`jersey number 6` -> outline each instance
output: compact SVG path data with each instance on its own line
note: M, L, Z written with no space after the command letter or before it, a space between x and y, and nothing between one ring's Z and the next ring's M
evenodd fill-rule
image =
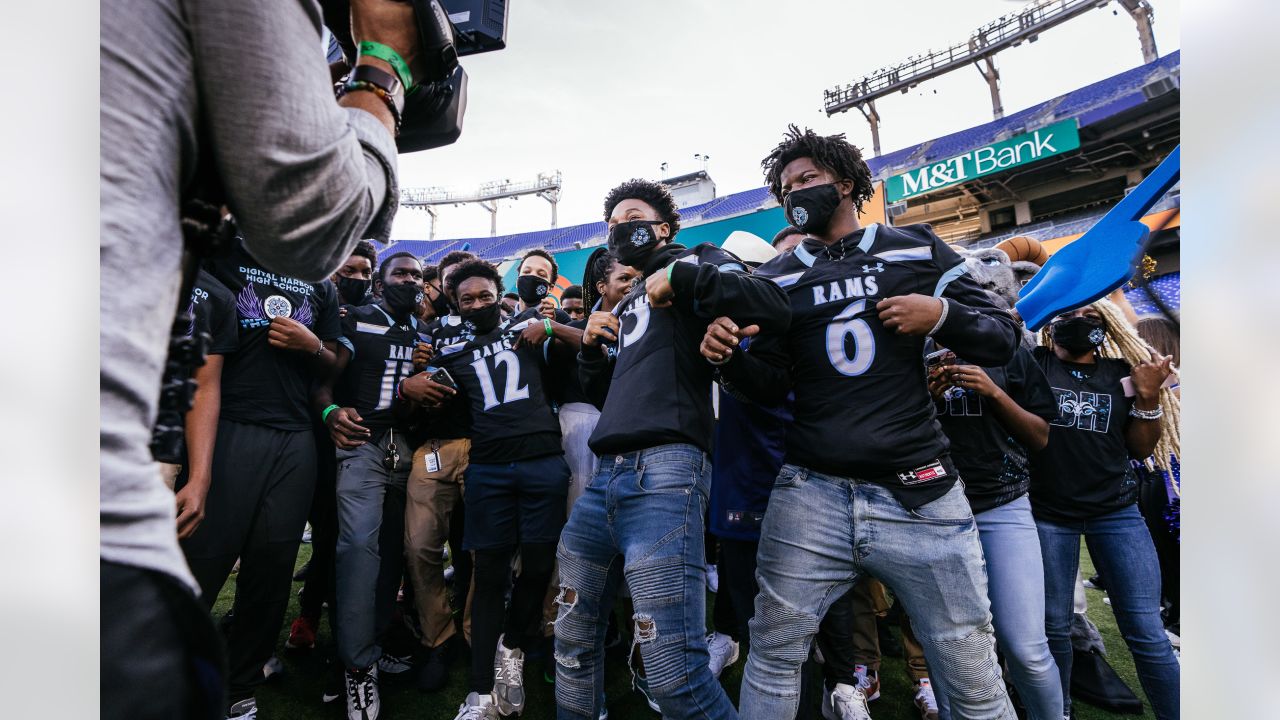
M874 361L875 341L869 323L857 316L865 309L866 299L861 299L852 303L839 313L826 328L826 342L829 359L836 370L847 376L857 376L866 372ZM852 358L848 355L846 338L852 336L854 351Z

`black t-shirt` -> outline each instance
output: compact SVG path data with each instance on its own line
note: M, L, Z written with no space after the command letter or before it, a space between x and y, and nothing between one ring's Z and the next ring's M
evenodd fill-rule
M563 453L559 426L546 395L543 375L546 364L545 345L513 347L513 342L529 321L506 323L465 343L448 345L438 350L435 363L449 372L459 387L459 396L448 404L465 404L470 408L472 440L470 459L472 463L506 463Z
M1035 516L1050 521L1066 522L1094 518L1123 508L1137 501L1137 483L1130 462L1125 435L1132 399L1125 397L1121 380L1130 374L1130 366L1120 359L1098 358L1096 365L1062 362L1049 348L1039 347L1034 350L1035 358L1044 371L1055 396L1058 408L1057 417L1051 421L1047 448L1032 456L1032 480L1030 496Z
M785 297L773 283L750 276L736 256L705 242L689 250L675 243L661 248L645 270L647 275L663 271L672 261L671 284L675 292L672 306L652 308L643 282L636 285L614 310L622 324L616 356L605 348L584 346L579 358L581 379L589 395L599 398L592 388L602 376L609 376L601 416L588 444L598 455L626 453L671 443L687 443L706 451L710 450L713 418L711 395L714 368L699 354L699 347L709 322L724 314L739 322L785 327L790 317Z
M191 337L197 330L207 333L211 338L208 354L226 355L235 352L239 343L234 296L225 286L205 270L200 269L193 287L188 312L192 317L192 322L186 334Z
M1027 452L1008 432L987 405L987 401L974 390L952 387L946 399L935 401L939 421L950 442L951 456L965 486L965 492L975 514L995 508L1017 499L1027 492L1030 482ZM1054 395L1042 370L1028 350L1020 347L1012 360L1005 367L984 368L994 383L1023 409L1051 421L1058 417L1058 409Z
M348 306L346 315L342 320L342 336L339 341L353 354L335 388L335 402L344 407L354 407L362 419L361 424L374 432L395 426L392 410L399 381L412 374L412 354L417 341L426 342L425 326L411 315L407 323L398 323L378 305Z
M208 269L235 297L235 306L239 327L239 348L226 358L223 371L221 416L230 420L291 431L311 430L309 391L315 375L314 358L303 352L277 349L269 345L267 338L271 319L278 316L288 317L306 326L322 341L336 340L341 334L336 287L328 280L315 284L276 274L262 267L245 249L242 241L237 241L229 253L212 259Z
M898 228L874 224L853 233L828 249L813 239L757 268L756 275L770 278L787 292L793 313L789 331L779 346L769 346L765 334L725 367L724 374L740 391L755 383L776 394L792 386L795 396L794 423L787 433L787 462L834 475L865 479L885 485L906 508L917 507L944 495L957 477L948 455L948 442L936 420L933 401L928 392L923 361L924 336L901 335L884 326L875 305L885 298L910 294L941 296L949 301L945 322L936 334L937 341L980 363L1005 365L1018 347L1017 323L967 275L963 259L924 224ZM751 360L780 352L783 375L769 374Z

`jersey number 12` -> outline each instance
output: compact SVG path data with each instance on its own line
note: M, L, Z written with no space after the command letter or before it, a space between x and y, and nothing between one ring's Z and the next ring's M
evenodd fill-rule
M480 382L484 400L484 410L487 411L498 405L530 397L528 385L520 386L520 362L515 353L510 350L502 350L493 356L495 367L500 364L506 365L506 381L502 398L498 398L486 359L482 358L471 363Z

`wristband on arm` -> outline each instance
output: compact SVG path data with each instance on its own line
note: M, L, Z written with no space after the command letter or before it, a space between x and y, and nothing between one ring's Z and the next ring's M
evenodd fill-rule
M411 72L407 63L395 50L384 44L371 41L363 41L359 44L358 56L368 56L385 61L394 69L406 93L410 93L415 88Z
M543 322L546 334L548 338L554 338L554 333L551 320L544 317Z
M322 423L327 424L327 418L332 411L340 408L340 406L336 404L331 404L325 408L322 412Z

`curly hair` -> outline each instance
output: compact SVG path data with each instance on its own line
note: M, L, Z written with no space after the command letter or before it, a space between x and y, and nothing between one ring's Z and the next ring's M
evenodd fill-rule
M668 240L673 240L680 229L680 216L675 201L666 186L656 182L638 178L633 178L613 188L607 195L604 202L604 218L607 222L617 205L626 199L639 199L654 208L662 222L667 223L671 229L671 234Z
M444 274L445 268L464 262L477 259L477 256L472 253L461 250L456 250L448 253L441 259L437 266L438 273Z
M392 254L383 259L381 263L377 266L377 278L385 284L386 280L385 273L395 259L405 258L411 258L421 265L421 261L417 256L410 252L405 251L401 251Z
M553 285L558 278L558 264L552 254L544 248L534 248L527 251L521 255L517 270L522 267L525 261L530 257L539 257L547 260L551 267L551 276L550 281Z
M350 256L354 256L363 257L369 260L371 269L378 266L377 253L374 244L368 240L360 240L350 254Z
M462 262L449 274L447 282L447 291L456 297L457 289L464 281L473 278L480 278L491 280L495 285L497 295L501 296L504 290L502 277L495 266L485 260L473 259Z
M1122 359L1132 367L1151 360L1152 348L1141 337L1117 305L1108 300L1097 300L1090 306L1098 311L1104 323L1105 339L1098 351L1102 357ZM1149 467L1171 473L1171 459L1180 459L1180 400L1170 388L1164 387L1159 390L1159 402L1164 411L1160 419L1161 435L1151 458L1142 460ZM1040 332L1041 345L1053 349L1051 325L1045 325ZM1180 489L1175 485L1175 491L1180 494ZM1175 366L1172 371L1177 374L1178 370Z
M800 158L810 158L820 168L833 173L838 180L848 180L854 183L852 198L855 208L860 212L865 201L871 197L874 191L870 169L864 160L859 149L846 141L844 134L821 136L807 128L802 132L796 125L790 124L784 138L761 162L770 192L780 204L783 200L781 189L781 175L784 168L793 161Z

